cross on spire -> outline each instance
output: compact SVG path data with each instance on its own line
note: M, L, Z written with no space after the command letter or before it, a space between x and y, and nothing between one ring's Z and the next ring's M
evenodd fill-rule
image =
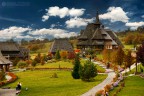
M99 19L99 14L97 9L96 18L96 24L101 24L101 23Z

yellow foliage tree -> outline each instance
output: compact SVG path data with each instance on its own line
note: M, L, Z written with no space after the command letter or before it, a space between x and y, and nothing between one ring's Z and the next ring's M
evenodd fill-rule
M68 54L68 52L64 50L61 50L60 52L60 56L62 59L66 59Z

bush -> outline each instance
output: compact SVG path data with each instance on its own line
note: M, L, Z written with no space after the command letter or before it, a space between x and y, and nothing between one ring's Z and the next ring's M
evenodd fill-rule
M75 53L73 52L69 52L67 58L70 59L74 59L75 57Z
M105 92L103 91L105 90L99 90L96 94L95 96L103 96Z
M121 87L125 87L125 82L122 82L121 85Z
M95 64L90 61L86 61L86 62L83 67L82 65L80 68L80 76L83 81L89 81L93 80L94 77L97 76L97 69L95 65L93 65Z
M106 92L109 92L111 89L112 85L110 83L108 86L107 84L104 88Z
M20 58L16 57L13 62L13 66L16 66L17 64L20 60Z
M19 61L17 65L19 68L23 68L28 66L28 64L24 61Z
M5 74L2 70L0 73L0 81L4 80L5 78Z
M58 78L58 75L55 73L54 73L51 78Z
M32 62L32 66L35 67L37 63L34 59Z

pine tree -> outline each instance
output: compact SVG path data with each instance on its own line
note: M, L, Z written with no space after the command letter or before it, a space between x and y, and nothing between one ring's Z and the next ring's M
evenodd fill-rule
M79 57L78 54L75 58L74 65L72 73L72 77L75 79L80 79L79 70L81 65L80 64Z
M59 50L57 50L55 55L55 59L58 60L61 58L60 55Z

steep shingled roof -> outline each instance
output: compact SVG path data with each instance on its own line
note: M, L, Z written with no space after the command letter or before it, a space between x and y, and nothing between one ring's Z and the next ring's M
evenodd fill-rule
M16 43L10 42L0 42L0 50L3 51L19 51L19 49Z
M7 59L2 55L1 50L0 52L0 65L3 64L11 64L12 62Z
M52 53L57 51L58 50L64 50L69 52L73 52L73 48L71 44L68 40L69 39L55 39L50 49L50 53L51 51Z

